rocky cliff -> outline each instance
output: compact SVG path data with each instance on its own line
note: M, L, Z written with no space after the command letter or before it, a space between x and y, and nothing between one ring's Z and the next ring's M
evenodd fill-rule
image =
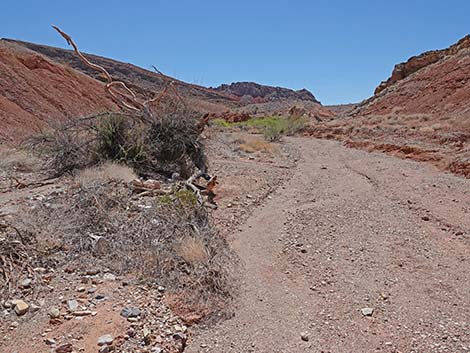
M411 58L406 62L398 64L395 67L390 78L380 84L376 89L374 94L378 94L395 83L424 68L441 60L447 56L454 55L463 49L470 48L470 35L467 35L455 44L446 49L440 50L432 50Z

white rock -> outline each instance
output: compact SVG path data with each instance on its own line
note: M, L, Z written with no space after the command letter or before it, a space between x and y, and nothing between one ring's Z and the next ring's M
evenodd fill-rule
M112 336L113 335L107 334L102 336L98 338L98 344L99 346L112 344L113 340L114 340Z

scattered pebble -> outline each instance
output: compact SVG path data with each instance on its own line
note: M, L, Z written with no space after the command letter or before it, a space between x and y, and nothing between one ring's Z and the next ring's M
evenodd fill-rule
M374 308L364 308L360 310L362 311L361 312L363 316L372 316L374 311Z
M98 343L97 343L99 346L108 345L112 344L114 340L112 336L113 335L107 334L100 337L99 336Z
M14 310L17 315L20 316L24 315L28 310L29 309L29 305L25 302L22 300L15 300L11 302L14 306Z
M132 318L140 316L140 309L136 307L125 307L121 310L120 315L126 318Z

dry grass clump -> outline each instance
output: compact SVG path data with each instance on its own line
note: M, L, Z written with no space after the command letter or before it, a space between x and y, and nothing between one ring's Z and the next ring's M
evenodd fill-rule
M41 162L37 157L26 151L0 146L0 170L6 171L25 172L25 173L37 171L40 168Z
M207 261L209 256L208 257L208 252L204 243L200 239L188 237L184 237L180 242L177 248L177 254L182 258L188 263L195 264L203 263Z
M258 138L254 137L255 138L245 138L237 141L239 144L239 150L246 153L254 153L259 152L263 153L272 154L278 151L278 147L274 144L263 139Z
M65 195L60 196L46 206L36 208L24 219L29 222L23 226L37 234L44 234L54 239L59 246L68 250L60 254L56 260L61 264L73 263L77 266L84 268L95 266L107 268L118 274L132 274L145 281L155 282L168 288L170 292L178 293L185 292L187 303L209 303L213 311L218 309L225 302L231 298L232 292L231 277L236 261L225 240L216 231L205 208L198 205L193 193L184 189L176 190L170 195L144 199L134 198L131 191L124 184L108 183L91 185L84 183L80 188L71 190Z
M128 183L138 178L133 169L127 166L119 164L112 162L106 162L100 166L87 168L79 171L75 177L75 181L81 186L91 186L105 182L112 181L117 181L121 182Z

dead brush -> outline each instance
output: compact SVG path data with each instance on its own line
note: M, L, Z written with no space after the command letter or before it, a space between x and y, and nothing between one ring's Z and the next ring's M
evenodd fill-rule
M39 207L32 211L27 217L34 226L34 232L38 234L47 234L57 241L67 252L63 252L56 260L63 264L73 263L84 270L89 266L98 266L122 275L131 274L147 282L155 282L168 288L169 292L179 293L184 292L187 303L210 303L212 312L220 309L221 303L225 303L231 298L233 291L232 281L236 260L227 243L216 231L205 208L199 205L193 193L184 189L165 196L134 199L130 190L124 183L103 183L71 189L68 194L59 197L54 201L55 207Z
M38 264L40 255L35 237L30 233L21 231L15 227L2 221L0 224L0 299L5 300L10 299L20 291L23 291L23 296L28 295L36 297L42 288L42 282L34 270L34 266ZM20 288L20 282L28 277L35 283L31 288Z

